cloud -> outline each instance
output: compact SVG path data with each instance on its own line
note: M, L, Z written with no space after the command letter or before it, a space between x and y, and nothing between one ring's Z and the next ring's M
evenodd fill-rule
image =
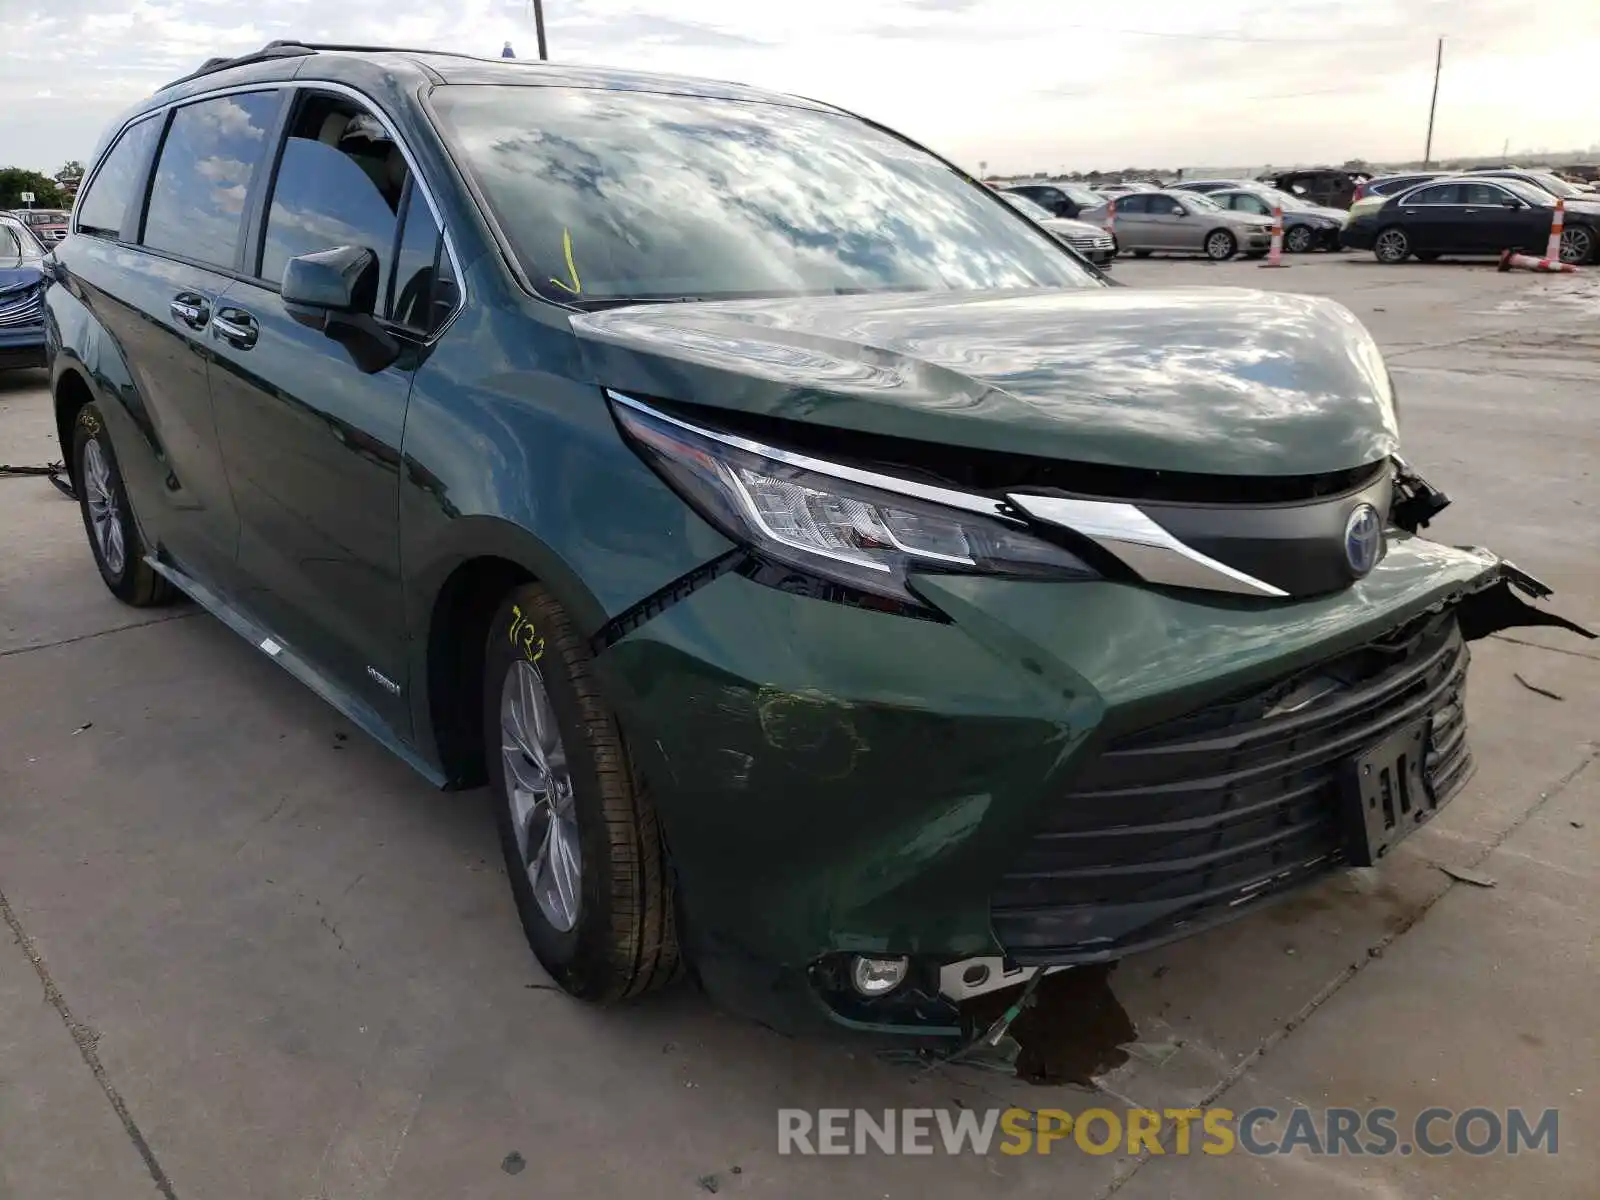
M832 101L900 129L964 164L1008 171L1127 165L1245 165L1421 155L1437 35L1448 37L1434 148L1445 155L1498 152L1502 144L1579 147L1595 140L1593 90L1581 66L1600 57L1600 4L1528 5L1518 0L1151 0L1136 8L1072 7L1019 0L812 0L804 6L752 5L740 0L546 0L550 48L557 60L735 80ZM276 38L422 46L494 56L508 39L525 59L535 47L527 0L341 0L337 5L306 0L13 0L7 7L0 61L0 162L54 171L66 158L87 159L110 121L129 104L214 55L243 53Z

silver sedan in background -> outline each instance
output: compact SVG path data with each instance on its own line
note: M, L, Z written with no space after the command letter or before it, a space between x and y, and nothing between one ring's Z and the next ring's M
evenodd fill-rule
M1282 210L1284 249L1295 254L1319 249L1335 251L1340 250L1339 235L1347 215L1341 210L1316 205L1301 198L1261 185L1218 190L1207 193L1207 198L1222 208L1271 218L1274 205Z
M1055 217L1046 210L1026 197L1012 192L999 192L1001 198L1062 242L1068 245L1101 269L1109 270L1116 252L1113 239L1102 227L1077 220Z
M1247 258L1264 256L1270 246L1271 218L1221 208L1208 197L1197 193L1167 190L1137 193L1116 197L1113 237L1118 251L1144 257L1154 252L1202 254L1214 260L1224 260L1242 252ZM1080 219L1104 227L1109 214L1109 205L1082 213Z

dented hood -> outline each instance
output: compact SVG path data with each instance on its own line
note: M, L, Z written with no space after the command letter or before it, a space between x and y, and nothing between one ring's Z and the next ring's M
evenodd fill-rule
M1345 470L1379 460L1397 449L1396 417L1388 374L1372 337L1344 307L1323 298L1223 288L1153 289L1099 288L995 293L916 293L639 305L573 316L598 383L633 394L911 439L1127 467L1229 475L1306 475Z

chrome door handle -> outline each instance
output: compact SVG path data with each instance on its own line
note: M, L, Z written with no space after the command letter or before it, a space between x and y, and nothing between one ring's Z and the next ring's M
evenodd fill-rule
M208 317L208 311L204 302L194 302L179 298L170 302L169 311L174 318L195 329L203 327Z
M258 337L259 328L253 318L238 310L225 310L211 320L213 334L242 349L249 349L254 345Z

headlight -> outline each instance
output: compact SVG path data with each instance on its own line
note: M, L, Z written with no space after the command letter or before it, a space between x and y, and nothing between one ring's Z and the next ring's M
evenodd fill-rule
M1009 516L1003 501L816 459L692 424L613 391L607 393L623 435L674 490L727 536L766 557L831 581L899 600L915 600L906 583L911 572L975 573L1029 578L1092 579L1098 574L1070 551L1030 534L1021 518Z

